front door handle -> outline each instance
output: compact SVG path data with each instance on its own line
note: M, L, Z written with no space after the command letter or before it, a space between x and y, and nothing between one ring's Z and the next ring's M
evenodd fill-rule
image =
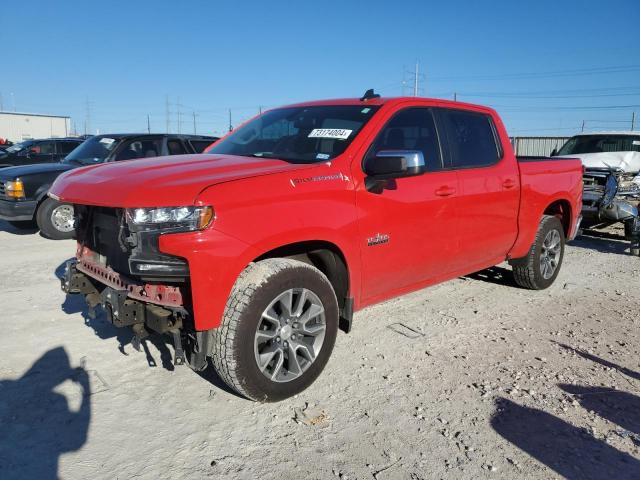
M453 195L456 191L455 188L445 185L435 190L435 194L438 196L445 197Z
M502 186L506 189L510 189L516 186L516 181L510 178L505 180L504 179Z

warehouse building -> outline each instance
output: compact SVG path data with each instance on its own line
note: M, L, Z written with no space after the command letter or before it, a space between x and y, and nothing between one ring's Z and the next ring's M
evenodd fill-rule
M29 139L57 137L65 137L69 136L70 130L70 117L66 116L12 112L0 111L0 138L4 138L14 142L18 142Z
M511 137L511 141L514 151L517 156L549 156L554 149L559 150L570 137L562 136L550 136L546 137Z

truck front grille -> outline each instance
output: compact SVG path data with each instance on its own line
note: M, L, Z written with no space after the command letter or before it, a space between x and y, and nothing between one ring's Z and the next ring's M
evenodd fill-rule
M100 264L122 274L129 274L129 264L130 250L124 242L125 233L124 212L120 209L97 207L83 207L78 207L77 241L99 255Z
M171 277L175 280L185 279L189 276L188 263L183 259L159 252L159 238L163 231L157 230L131 232L124 217L125 213L123 209L110 208L76 205L77 222L76 227L76 234L79 245L91 251L95 262L102 267L109 268L119 274L145 279L154 279ZM154 270L159 265L163 265L162 269ZM142 266L146 267L143 271Z
M4 198L6 197L5 186L4 182L2 181L0 181L0 198Z

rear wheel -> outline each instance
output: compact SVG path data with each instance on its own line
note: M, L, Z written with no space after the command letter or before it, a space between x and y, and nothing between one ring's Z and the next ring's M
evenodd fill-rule
M61 203L51 198L47 198L42 203L37 210L36 217L37 224L43 235L48 238L56 240L73 238L75 232L74 221L74 210L73 205L65 203Z
M222 324L213 331L213 364L221 378L232 388L249 399L264 402L278 401L301 392L314 382L324 368L333 349L338 327L338 306L335 293L327 277L313 266L290 259L268 259L250 265L239 277L228 300Z
M564 253L565 237L562 224L558 218L554 216L544 215L541 221L533 244L526 257L515 259L510 262L513 268L514 278L517 284L527 289L540 290L548 288L555 280L559 272L562 262Z

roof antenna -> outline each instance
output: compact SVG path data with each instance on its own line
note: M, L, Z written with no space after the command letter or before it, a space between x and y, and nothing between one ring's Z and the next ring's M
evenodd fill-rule
M380 98L380 95L375 93L374 90L375 89L368 89L365 93L360 99L360 101L366 101L371 99Z

